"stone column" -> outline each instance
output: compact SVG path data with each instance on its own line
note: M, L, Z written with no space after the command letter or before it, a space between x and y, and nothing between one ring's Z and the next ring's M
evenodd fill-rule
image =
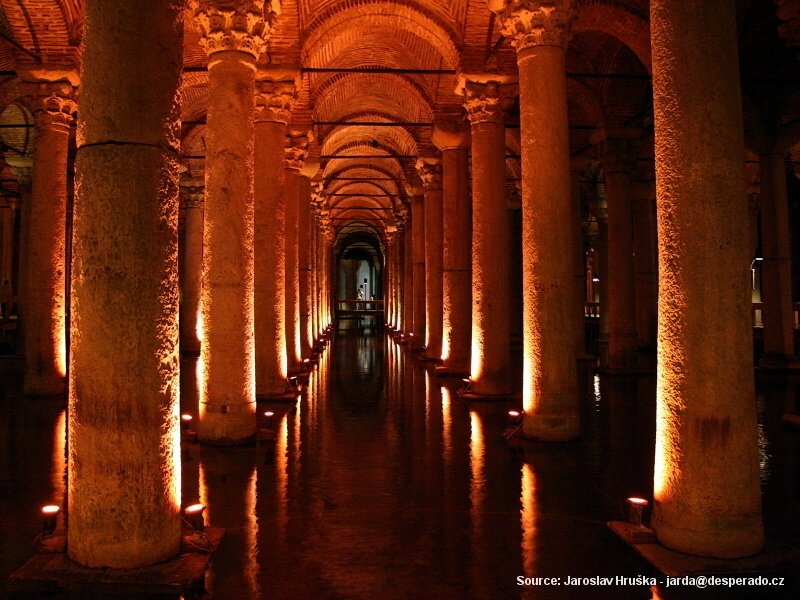
M27 272L29 236L29 217L31 206L31 195L33 175L33 160L32 156L7 155L5 159L18 183L20 196L16 212L19 220L19 233L18 264L16 288L17 304L17 312L18 316L15 354L19 357L24 357L25 314L27 291Z
M607 368L613 371L634 370L638 365L635 302L632 210L631 195L631 173L636 167L636 143L640 135L640 131L599 129L592 134L591 142L599 145L602 157L607 209L607 271L602 282L607 291L608 305L601 308L608 313L608 349Z
M510 368L510 336L508 315L510 310L509 245L506 241L510 235L506 194L505 139L502 105L503 93L499 81L467 77L460 85L464 95L467 114L471 124L472 162L472 292L471 361L469 394L478 397L502 396L511 393Z
M255 399L254 270L254 206L253 185L255 63L262 50L270 27L263 19L263 2L225 2L191 0L190 5L200 29L201 43L208 54L208 105L206 143L204 236L202 282L202 328L200 403L198 434L202 442L216 444L233 444L252 440L256 430Z
M77 138L73 241L69 386L68 489L69 500L68 557L86 567L134 568L167 560L180 552L181 505L179 392L178 256L179 166L179 87L181 77L183 8L177 3L143 3L131 0L91 0L86 3L81 76L81 116Z
M302 355L300 329L300 305L299 238L300 190L300 173L307 155L308 137L306 133L293 132L287 136L284 152L284 186L283 193L285 205L285 284L286 312L286 343L287 365L289 373L296 374L302 371Z
M650 184L641 184L635 188L633 207L634 235L635 304L636 308L636 326L640 359L649 368L653 369L656 345L658 282L655 193L654 186Z
M443 306L443 216L441 162L437 159L425 158L417 161L416 168L423 183L425 194L424 207L425 234L424 241L426 306L425 359L437 362L441 362L442 344Z
M297 97L294 80L278 81L259 81L256 99L254 162L255 160L255 288L256 392L258 398L279 397L286 393L288 372L286 345L285 262L285 199L283 194L284 174L283 167L286 127L291 117L291 109Z
M437 368L438 375L468 376L470 371L471 309L472 305L471 282L471 209L469 191L469 158L468 153L470 141L469 131L464 128L449 128L439 125L434 130L432 141L442 152L443 202L443 324L442 357L444 364Z
M312 242L312 253L311 257L312 267L311 283L312 287L312 346L317 348L324 329L321 317L321 299L322 295L320 278L321 278L320 250L321 226L320 221L325 192L318 186L312 196L312 210L313 216L311 228Z
M411 193L410 199L412 216L411 227L411 275L413 282L411 331L413 337L410 341L411 349L418 350L424 349L426 326L426 301L425 278L426 269L425 258L425 237L426 231L424 197L419 190L414 189Z
M408 341L409 335L414 333L413 324L414 290L413 267L413 230L415 215L410 210L404 231L403 254L403 279L402 284L403 296L402 319L403 324L402 329L404 336L404 341Z
M744 150L737 49L735 6L731 3L688 3L677 0L650 0L653 75L659 259L659 300L657 402L653 527L661 544L680 552L724 558L748 556L762 550L763 536L750 314L746 187L742 165Z
M11 287L14 246L13 242L14 236L14 226L16 219L16 200L12 201L8 198L0 199L0 296L12 293Z
M319 170L319 162L306 162L301 173L299 207L299 240L298 244L299 286L300 335L301 355L306 358L310 356L314 343L312 311L313 297L312 272L312 248L314 238L311 215L311 198L312 194L311 179Z
M789 204L787 194L785 153L779 149L760 154L760 184L762 267L762 308L764 352L759 361L759 367L769 369L800 370L800 361L794 348L794 315L792 299L791 246Z
M49 82L23 84L21 90L25 96L24 101L34 116L36 136L34 155L34 169L28 227L29 242L27 250L25 313L25 369L23 392L28 395L56 395L65 393L66 361L66 260L67 157L71 123L77 110L73 85L76 75L72 75L73 81Z
M202 182L190 180L180 182L184 193L184 246L181 278L183 286L180 311L181 351L191 355L199 354L201 343L198 333L201 302L201 278L203 251L203 220L205 191Z
M523 429L525 435L545 440L567 440L579 435L579 394L577 382L576 329L582 321L574 300L573 255L574 251L570 182L569 140L565 61L565 49L575 12L570 0L560 0L546 3L533 0L513 0L499 12L502 30L516 48L519 71L523 231L523 407L525 414Z

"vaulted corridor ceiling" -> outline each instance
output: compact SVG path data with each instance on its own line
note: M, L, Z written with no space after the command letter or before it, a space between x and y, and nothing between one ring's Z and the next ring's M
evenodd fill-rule
M252 3L251 10L271 11L272 31L258 65L260 71L283 72L296 80L298 93L288 130L312 135L306 167L325 196L322 214L334 237L363 232L382 238L408 216L405 199L421 186L415 167L418 158L435 155L434 124L451 127L467 124L463 97L458 91L459 77L492 74L515 80L516 54L493 11L510 3L499 0L273 0ZM594 157L591 133L599 127L640 129L646 142L637 159L637 177L646 182L653 179L649 3L643 0L579 1L567 58L571 155L577 170ZM3 114L4 154L29 152L29 115L12 105L20 95L18 80L32 80L39 69L79 69L83 0L0 0L0 110L13 106ZM738 2L743 93L748 143L780 127L798 127L800 73L794 43L798 43L797 8L789 1L745 0ZM190 177L203 178L208 56L201 46L199 29L189 2L185 9L184 75L182 89L182 156ZM514 201L520 183L518 106L511 100L506 111L506 164L510 202ZM2 176L4 194L14 194L16 183L6 166Z

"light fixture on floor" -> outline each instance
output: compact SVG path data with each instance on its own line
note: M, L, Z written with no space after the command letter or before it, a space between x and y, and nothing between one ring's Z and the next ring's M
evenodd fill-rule
M264 415L266 419L266 428L271 430L273 426L273 422L274 412L270 411L265 411Z
M507 414L508 416L508 423L510 427L515 427L521 423L523 418L523 412L516 410L509 410Z
M49 537L53 535L56 529L58 515L62 509L56 505L46 505L41 508L42 524L42 537Z
M629 506L629 522L636 527L639 528L643 526L642 517L644 508L648 505L648 501L646 499L635 497L626 498Z
M200 503L195 503L184 508L183 511L184 520L189 527L194 531L203 531L205 526L204 519L204 514L205 506Z
M193 418L192 415L188 414L183 414L182 416L181 414L182 430L184 431L188 431L191 427L191 422Z

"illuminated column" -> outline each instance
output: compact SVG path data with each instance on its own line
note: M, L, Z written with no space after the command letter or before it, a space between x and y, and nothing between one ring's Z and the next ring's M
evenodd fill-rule
M800 370L800 361L794 348L794 315L792 297L791 240L790 231L789 204L787 194L785 152L779 150L760 154L760 181L762 268L762 308L764 352L759 361L759 368Z
M287 366L289 373L296 373L302 370L302 355L300 329L300 298L299 255L300 173L307 155L308 134L291 132L286 138L286 146L284 150L284 181L283 194L285 205L285 261L286 341Z
M743 165L744 148L737 51L735 6L731 3L688 3L677 0L650 0L654 104L659 260L659 303L656 447L655 451L653 527L660 542L671 549L690 554L730 558L758 553L763 546L756 413L750 320L748 218Z
M469 159L468 152L470 140L469 131L461 128L449 129L438 125L434 130L432 141L442 152L443 202L444 221L443 226L443 324L442 357L444 364L437 369L437 373L468 376L470 369L471 295L471 214L469 191Z
M283 166L286 128L291 116L291 110L297 96L294 80L286 81L265 81L257 83L258 93L256 97L254 162L255 166L255 289L256 393L259 398L282 396L287 391L287 377L285 280L285 198L283 194L284 172Z
M510 369L509 295L510 283L508 270L509 266L509 223L506 196L505 137L500 84L492 81L485 83L468 81L463 84L467 115L471 124L472 164L472 306L470 392L477 396L491 396L506 395L511 392Z
M600 308L608 313L608 349L607 368L614 370L626 370L638 367L634 277L633 234L630 174L636 167L636 142L641 135L640 131L600 129L594 132L591 138L592 143L598 144L601 148L607 210L607 272L603 273L604 279L602 283L607 291L608 305Z
M411 245L412 263L411 275L413 282L411 333L413 333L412 348L421 350L424 346L426 326L426 308L425 275L426 271L425 258L425 216L424 197L420 194L421 190L414 190L410 196L412 217L411 226Z
M181 342L181 351L191 354L199 353L201 344L198 334L198 319L200 311L202 256L203 252L203 221L204 189L201 182L188 180L180 184L185 195L184 224L184 245L182 271L181 276L183 285L180 312Z
M300 339L302 357L309 357L314 343L314 334L312 314L313 296L312 271L312 249L314 241L311 213L311 179L319 169L319 162L306 162L302 172L303 176L300 181L299 218L299 240L298 244L299 284Z
M313 340L312 345L316 346L323 332L324 326L322 325L321 308L322 296L320 247L321 243L321 212L324 205L325 192L318 186L312 196L312 203L313 221L311 226L313 243L312 248L312 286L313 290L312 299Z
M34 115L36 136L34 156L34 169L28 227L29 242L27 250L25 313L25 370L23 392L29 395L56 395L65 393L66 359L66 237L67 161L70 126L77 109L74 99L74 81L22 84L26 104Z
M414 282L413 275L413 230L415 214L410 209L404 232L403 255L403 279L402 283L403 295L403 300L402 317L403 325L402 330L407 339L408 335L413 333Z
M204 238L202 278L202 340L200 364L202 371L198 433L200 441L216 444L236 444L252 439L256 429L255 408L254 271L253 184L255 64L270 28L263 19L262 2L219 3L193 0L190 4L201 32L201 43L208 54L208 104L206 137Z
M437 361L441 360L442 340L443 306L442 302L443 280L443 214L441 165L439 160L425 158L417 160L416 167L425 190L424 211L424 248L426 305L425 355L428 360Z
M387 227L386 238L386 242L388 249L388 273L389 281L385 291L386 304L385 308L386 312L386 323L390 329L397 329L397 296L399 261L399 241L400 235L395 224L391 229Z
M85 7L81 87L81 118L77 139L73 241L68 444L69 501L68 558L88 567L132 568L161 562L180 553L180 467L178 276L179 147L179 86L181 77L183 8L177 3L143 3L133 0L90 0Z
M526 436L555 441L571 439L579 434L579 394L577 382L576 328L583 321L574 301L573 254L576 250L573 240L574 232L570 182L569 138L565 62L565 49L575 12L570 0L558 0L546 3L533 0L514 0L499 11L503 32L516 48L519 71L523 239L523 406L525 413L523 431Z
M658 283L655 192L653 184L641 184L635 188L633 207L634 233L635 304L636 308L636 326L639 351L644 351L643 356L651 357L655 356L656 340ZM648 367L654 366L649 362Z

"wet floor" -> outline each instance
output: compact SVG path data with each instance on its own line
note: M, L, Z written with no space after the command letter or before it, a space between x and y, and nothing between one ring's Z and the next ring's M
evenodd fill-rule
M461 381L437 380L428 366L382 333L339 331L296 402L259 404L260 427L274 430L275 443L229 448L183 445L183 496L186 504L198 499L207 506L206 521L227 531L206 576L206 599L390 599L615 598L696 597L691 590L655 588L634 578L657 577L652 568L608 529L605 522L627 518L627 496L648 496L652 481L655 381L652 376L595 378L587 383L583 438L575 443L510 446L504 438L510 408L520 408L517 401L465 403L456 393ZM4 579L32 555L31 544L40 527L38 507L64 497L63 400L22 400L19 369L0 365L0 574ZM798 546L800 539L800 434L781 425L780 414L798 409L798 380L783 378L761 379L758 397L762 412L762 471L766 527L771 538ZM796 598L797 589L706 590L700 598ZM196 413L193 358L182 363L182 409ZM567 587L566 578L612 577L615 585ZM562 586L520 586L532 577L561 578Z

